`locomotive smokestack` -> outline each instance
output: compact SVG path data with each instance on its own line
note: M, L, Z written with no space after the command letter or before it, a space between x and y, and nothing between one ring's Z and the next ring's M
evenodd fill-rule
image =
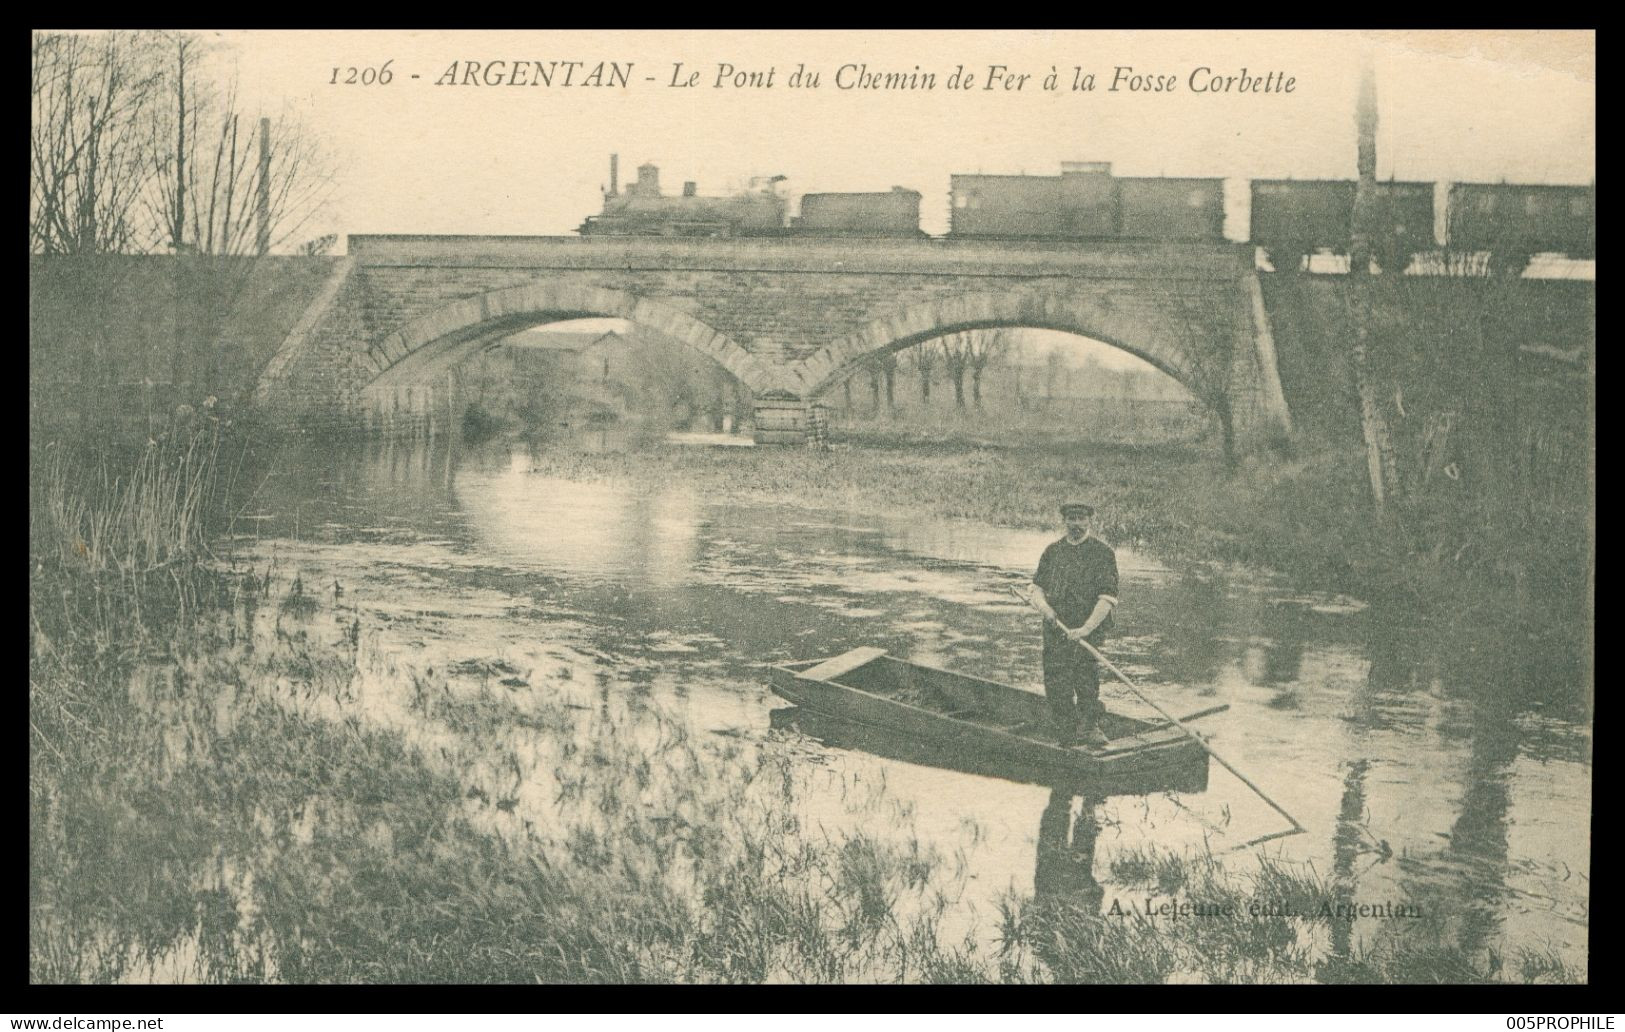
M610 196L616 196L618 193L618 154L612 153L610 157L609 188L608 192Z

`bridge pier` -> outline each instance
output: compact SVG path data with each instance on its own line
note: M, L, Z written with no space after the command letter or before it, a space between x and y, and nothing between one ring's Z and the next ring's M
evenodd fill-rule
M391 438L432 438L457 430L460 421L459 385L454 375L448 375L440 381L370 387L363 390L356 417L348 422L352 425L359 423L359 428L365 435Z
M820 403L797 399L758 399L753 405L754 440L757 445L793 445L822 444L827 438L828 408Z

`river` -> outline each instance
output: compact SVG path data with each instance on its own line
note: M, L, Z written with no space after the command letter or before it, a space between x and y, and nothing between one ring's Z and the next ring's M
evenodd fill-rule
M238 562L295 577L332 603L314 624L336 634L354 620L376 673L365 688L367 708L401 715L410 682L391 671L434 668L590 705L615 697L647 700L693 735L732 736L794 757L806 819L886 834L902 825L952 859L963 887L943 925L949 934L992 941L1001 899L1055 889L1045 847L1075 835L1086 862L1078 880L1107 907L1145 904L1147 892L1113 877L1113 859L1142 848L1223 850L1285 827L1281 818L1217 764L1206 792L1071 800L1044 787L905 761L772 714L787 705L767 691L762 665L877 644L891 653L1041 691L1037 619L1006 590L1025 582L1052 533L705 498L693 484L574 480L536 473L528 446L498 442L476 447L379 444L345 452L287 449L244 508L231 547ZM1351 598L1296 590L1281 578L1216 565L1180 571L1121 547L1122 604L1107 652L1176 714L1227 702L1230 709L1201 722L1216 748L1309 829L1257 848L1338 884L1345 900L1373 908L1351 926L1355 942L1376 934L1391 906L1447 926L1446 937L1469 952L1516 945L1553 952L1582 974L1587 970L1592 728L1578 675L1477 645L1455 645ZM516 792L491 827L543 810L551 787ZM471 796L500 795L497 761L469 774ZM1144 706L1108 686L1108 706L1143 715Z

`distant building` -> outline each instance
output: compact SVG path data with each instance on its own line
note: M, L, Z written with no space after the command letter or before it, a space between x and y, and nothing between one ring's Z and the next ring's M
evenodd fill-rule
M516 334L504 342L516 363L539 360L550 370L571 384L572 390L585 400L612 408L623 415L627 414L628 400L625 385L637 375L632 360L635 344L624 335L614 330L589 333L533 331Z

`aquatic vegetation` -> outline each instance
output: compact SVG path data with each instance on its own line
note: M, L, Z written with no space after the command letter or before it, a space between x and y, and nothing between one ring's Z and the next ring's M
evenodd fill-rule
M791 756L767 743L672 733L681 723L658 706L610 697L585 708L571 702L572 683L527 693L446 670L414 670L375 652L368 632L352 647L343 616L330 614L296 642L263 625L252 641L230 646L226 620L203 621L127 692L84 693L117 673L43 651L31 663L36 748L31 751L30 973L34 981L533 982L1047 982L1275 981L1492 977L1482 965L1446 940L1383 938L1369 950L1321 962L1304 929L1326 923L1314 917L1177 921L1114 910L1088 898L1007 896L998 950L985 950L971 933L944 934L964 877L917 834L900 809L890 831L834 831L804 818ZM1210 856L1128 848L1103 861L1113 881L1241 909L1256 899L1290 900L1305 913L1331 893L1312 871L1267 858L1224 867ZM1555 956L1531 953L1494 976L1547 981L1574 977ZM851 792L847 806L871 811L887 798L881 785ZM390 669L398 675L395 705L373 697Z
M1178 855L1153 848L1130 848L1117 852L1110 861L1110 870L1113 878L1122 884L1155 886L1164 893L1173 893L1185 885L1188 875L1186 861Z

